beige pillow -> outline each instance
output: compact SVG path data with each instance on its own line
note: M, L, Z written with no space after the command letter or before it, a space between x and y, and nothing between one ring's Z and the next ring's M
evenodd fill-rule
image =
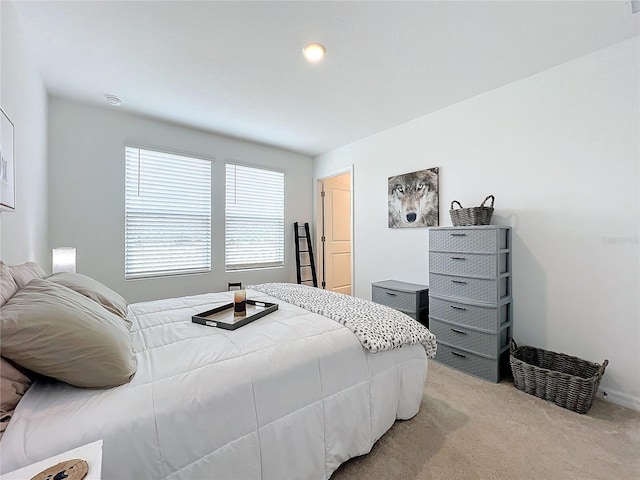
M0 261L0 307L6 303L18 290L18 287L13 278L10 271L9 267Z
M61 273L56 273L48 277L47 280L63 285L83 295L100 304L111 312L118 315L123 318L128 328L131 329L132 323L126 318L127 314L127 301L117 293L96 280L81 274L63 272Z
M29 370L52 377L78 387L105 388L127 383L136 371L137 361L133 351L131 336L121 318L84 296L66 287L44 279L35 279L13 296L0 310L0 326L2 333L2 355Z
M28 377L9 361L0 356L0 437L1 437L9 422L17 405L28 388L31 384L31 380Z
M36 262L28 262L21 265L9 266L10 271L19 289L23 288L25 286L33 279L40 279L46 277L46 273Z

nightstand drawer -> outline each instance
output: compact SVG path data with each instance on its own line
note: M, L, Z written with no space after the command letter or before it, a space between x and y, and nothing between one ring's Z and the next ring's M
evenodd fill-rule
M372 288L372 301L381 304L403 311L416 313L416 293L405 292L379 287L374 285Z
M491 307L486 307L455 302L438 298L432 296L430 299L430 316L455 323L486 330L493 332L497 332L500 326L505 323L510 321L510 303Z
M497 359L501 350L508 346L509 338L509 327L506 327L497 334L493 333L487 333L469 329L462 326L447 323L430 316L429 330L436 335L438 341L480 354L486 355Z
M442 228L429 230L429 250L434 251L457 252L481 252L494 253L501 249L509 248L508 230L504 229L488 228L475 228L458 228L452 229Z
M430 252L429 257L430 272L489 278L496 278L498 274L508 272L508 253L489 254L454 253L436 252Z
M497 359L490 359L438 342L437 353L434 360L469 374L494 382L499 382L500 378L500 361Z
M430 294L486 303L495 303L508 296L510 292L510 277L505 277L493 280L462 277L430 273L429 275L430 289Z

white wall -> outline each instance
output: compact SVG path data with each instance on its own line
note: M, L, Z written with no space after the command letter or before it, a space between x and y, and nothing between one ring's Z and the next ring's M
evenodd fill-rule
M11 2L1 1L0 9L0 104L14 125L14 136L16 210L0 212L0 258L11 265L27 261L37 261L46 269L50 269L50 256L48 252L47 229L47 99L46 92L25 43L14 7Z
M637 37L471 99L314 158L314 180L350 164L354 164L354 221L355 295L370 299L370 282L391 279L428 284L428 229L387 229L387 177L431 167L440 167L440 225L451 225L448 209L452 200L458 200L465 206L477 206L488 193L497 197L493 224L513 225L513 262L514 338L520 343L567 353L596 362L611 361L601 386L618 402L640 408L639 211L639 131L639 42Z
M77 248L77 271L95 278L119 292L131 302L226 290L228 281L240 281L244 284L277 281L295 282L295 254L293 238L293 221L311 221L312 184L312 161L310 157L152 120L107 107L102 108L51 97L49 105L49 193L50 215L49 233L51 246L73 246ZM141 280L124 281L124 145L129 142L135 145L163 148L214 157L212 172L212 273ZM252 164L277 168L286 172L285 177L285 268L231 273L224 273L224 164L228 158Z

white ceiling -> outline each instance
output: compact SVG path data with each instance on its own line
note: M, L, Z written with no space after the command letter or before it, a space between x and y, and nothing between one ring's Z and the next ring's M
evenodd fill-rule
M118 2L14 2L22 29L50 94L105 106L104 93L121 96L124 110L311 155L322 153L623 40L640 34L640 14L631 15L630 1L499 2L475 1L367 2ZM328 56L319 64L308 64L300 53L303 46L312 40L325 44Z

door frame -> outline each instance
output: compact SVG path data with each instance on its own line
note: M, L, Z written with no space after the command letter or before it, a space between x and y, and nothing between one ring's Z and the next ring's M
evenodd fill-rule
M322 204L320 182L330 178L342 175L348 173L350 174L350 223L351 245L351 296L355 296L355 251L354 247L355 243L354 214L354 164L345 167L327 172L316 179L315 188L316 192L315 197L316 201L315 232L317 264L321 268L317 271L322 271L322 280L319 279L319 283L324 280L324 269L323 267L324 253L321 240L322 232Z

